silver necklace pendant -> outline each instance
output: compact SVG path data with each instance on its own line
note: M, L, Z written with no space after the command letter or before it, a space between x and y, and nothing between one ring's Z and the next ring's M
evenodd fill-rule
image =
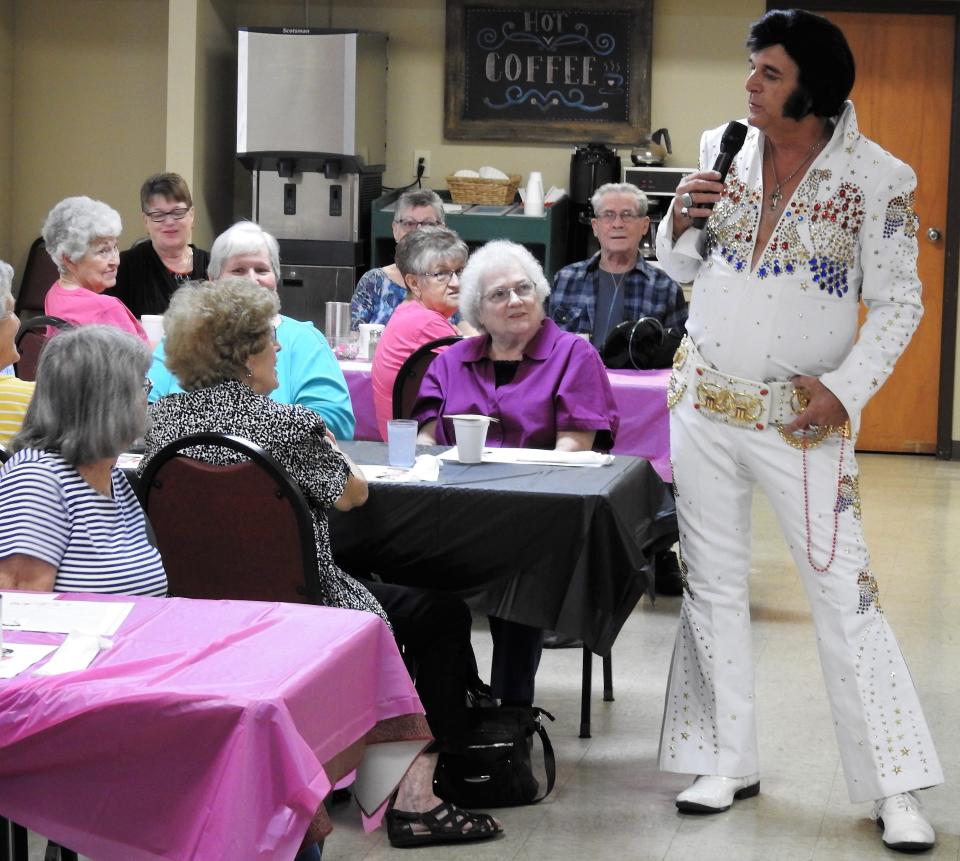
M781 186L778 185L776 189L773 193L770 198L770 210L775 211L779 206L780 201L782 198L781 190Z

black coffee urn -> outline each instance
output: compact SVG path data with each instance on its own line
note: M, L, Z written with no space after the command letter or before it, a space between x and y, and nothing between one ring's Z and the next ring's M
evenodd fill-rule
M571 158L569 189L571 206L569 223L568 260L573 261L585 259L597 251L599 247L592 232L590 221L593 215L590 202L593 192L600 186L609 182L621 182L621 159L614 150L603 144L591 143L576 149Z

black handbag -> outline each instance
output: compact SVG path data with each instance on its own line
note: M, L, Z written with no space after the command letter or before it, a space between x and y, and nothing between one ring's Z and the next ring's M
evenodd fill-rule
M605 367L612 369L653 369L666 368L672 366L673 356L684 335L684 326L677 329L665 329L656 317L644 317L636 321L629 320L619 323L608 335L600 351Z
M544 715L553 721L555 717L538 707L500 707L467 708L466 726L457 745L441 752L434 776L434 793L444 800L468 809L515 806L538 803L552 791L556 776L554 751L540 717ZM542 742L547 783L545 791L539 795L540 785L533 773L531 757L534 735L539 736Z

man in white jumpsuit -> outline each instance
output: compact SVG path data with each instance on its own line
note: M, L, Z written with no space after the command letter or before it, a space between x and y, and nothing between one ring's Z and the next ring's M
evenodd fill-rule
M760 791L748 590L751 494L755 483L764 490L775 510L808 594L850 799L872 802L886 845L908 852L930 848L936 837L911 791L941 783L942 771L909 673L882 610L862 531L854 442L862 409L891 372L923 314L916 263L915 175L910 168L861 135L848 96L854 80L854 60L842 32L824 18L797 10L773 10L753 24L749 38L748 135L725 180L709 169L718 155L723 127L703 134L699 171L684 178L658 234L657 255L674 280L694 283L687 338L678 352L670 385L671 441L685 589L666 699L659 760L662 770L700 775L676 800L682 812L719 812ZM866 321L858 327L859 300L867 306ZM693 226L694 217L708 217L704 230Z

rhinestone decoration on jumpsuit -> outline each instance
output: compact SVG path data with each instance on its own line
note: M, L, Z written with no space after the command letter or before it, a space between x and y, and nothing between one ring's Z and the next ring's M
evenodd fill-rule
M851 802L869 801L943 782L940 765L910 674L884 615L863 536L854 445L861 409L887 378L918 324L922 311L916 265L915 173L859 132L852 103L847 102L830 139L791 198L753 272L751 266L762 198L763 133L752 127L727 177L724 193L703 231L688 229L673 243L672 207L659 232L656 251L668 274L679 282L694 282L687 338L678 352L670 385L671 442L685 590L667 690L660 747L660 769L673 772L739 777L759 773L749 606L750 516L753 484L759 485L770 500L805 587L814 620L821 662ZM795 375L817 376L843 403L850 419L848 436L836 429L822 429L804 444L778 431L778 423L789 424L804 407L788 381ZM723 127L703 134L700 164L714 164ZM857 326L860 297L869 309L863 327Z

